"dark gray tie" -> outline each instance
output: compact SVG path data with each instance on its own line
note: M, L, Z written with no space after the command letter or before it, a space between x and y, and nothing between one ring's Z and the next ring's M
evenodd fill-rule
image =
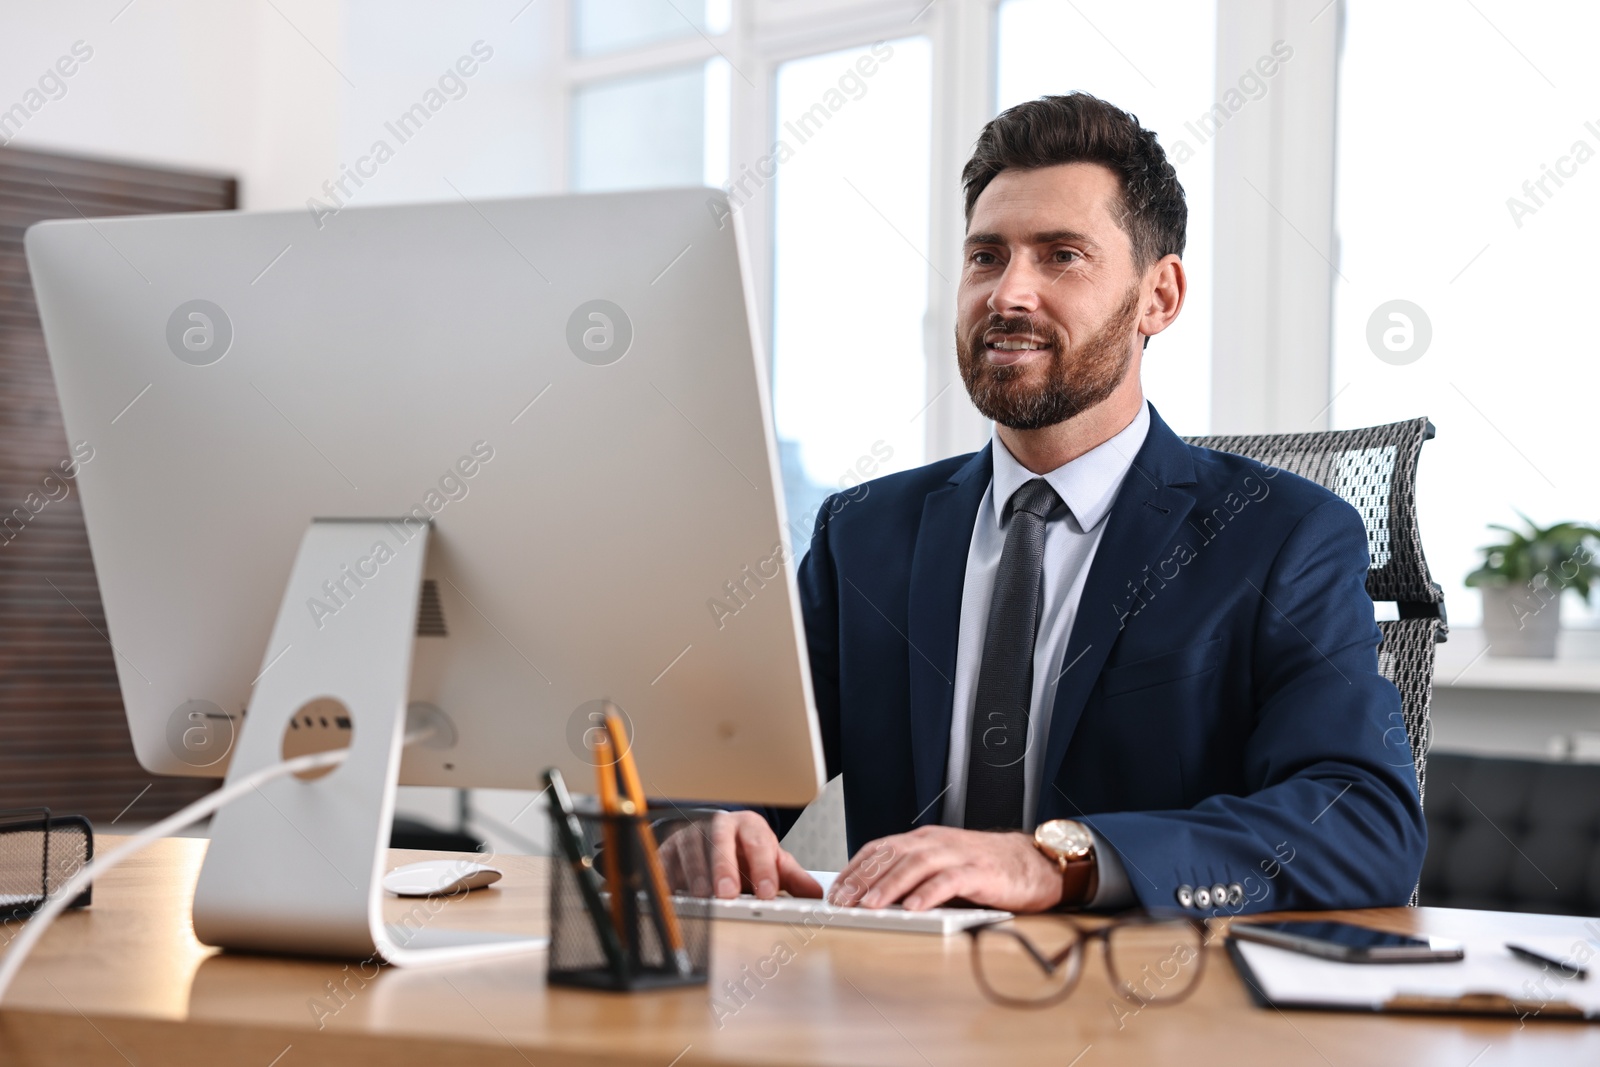
M1025 758L1033 681L1033 658L1039 615L1046 516L1062 501L1046 480L1036 477L1019 488L1010 499L1011 514L990 603L971 730L964 824L967 829L1020 829L1023 824Z

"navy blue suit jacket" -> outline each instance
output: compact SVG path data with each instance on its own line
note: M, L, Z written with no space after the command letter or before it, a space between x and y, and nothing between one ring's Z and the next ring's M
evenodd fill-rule
M1062 664L1035 667L1062 673L1046 745L1037 819L1080 818L1119 854L1140 904L1173 907L1181 886L1242 885L1246 899L1229 911L1404 905L1419 875L1427 839L1398 692L1377 670L1378 629L1364 583L1369 564L1363 521L1348 503L1309 480L1236 456L1186 445L1152 411L1151 427L1106 519ZM992 473L990 448L876 480L827 500L797 578L829 776L843 771L849 847L940 821L950 731L960 609L971 532Z

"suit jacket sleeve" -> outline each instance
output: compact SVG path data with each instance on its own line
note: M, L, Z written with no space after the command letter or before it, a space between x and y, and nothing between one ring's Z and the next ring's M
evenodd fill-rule
M1245 900L1228 911L1399 905L1407 903L1419 875L1427 838L1398 691L1377 672L1378 631L1365 585L1368 563L1365 534L1359 515L1343 501L1328 501L1309 512L1286 539L1260 587L1251 661L1255 722L1244 752L1246 794L1211 796L1190 809L1102 814L1083 818L1121 857L1141 905L1173 907L1178 886L1242 885Z

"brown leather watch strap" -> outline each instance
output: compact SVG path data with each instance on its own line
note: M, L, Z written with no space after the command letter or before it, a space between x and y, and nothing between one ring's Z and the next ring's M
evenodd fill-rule
M1063 863L1062 867L1063 889L1061 907L1085 907L1093 900L1098 887L1098 865L1092 853L1081 861Z

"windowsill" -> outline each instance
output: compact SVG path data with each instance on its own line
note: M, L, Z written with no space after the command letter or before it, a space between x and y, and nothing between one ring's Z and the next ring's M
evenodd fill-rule
M1515 690L1600 693L1600 630L1564 628L1559 639L1556 659L1544 659L1496 656L1485 648L1485 638L1482 629L1452 627L1447 643L1437 647L1434 677L1435 688Z

